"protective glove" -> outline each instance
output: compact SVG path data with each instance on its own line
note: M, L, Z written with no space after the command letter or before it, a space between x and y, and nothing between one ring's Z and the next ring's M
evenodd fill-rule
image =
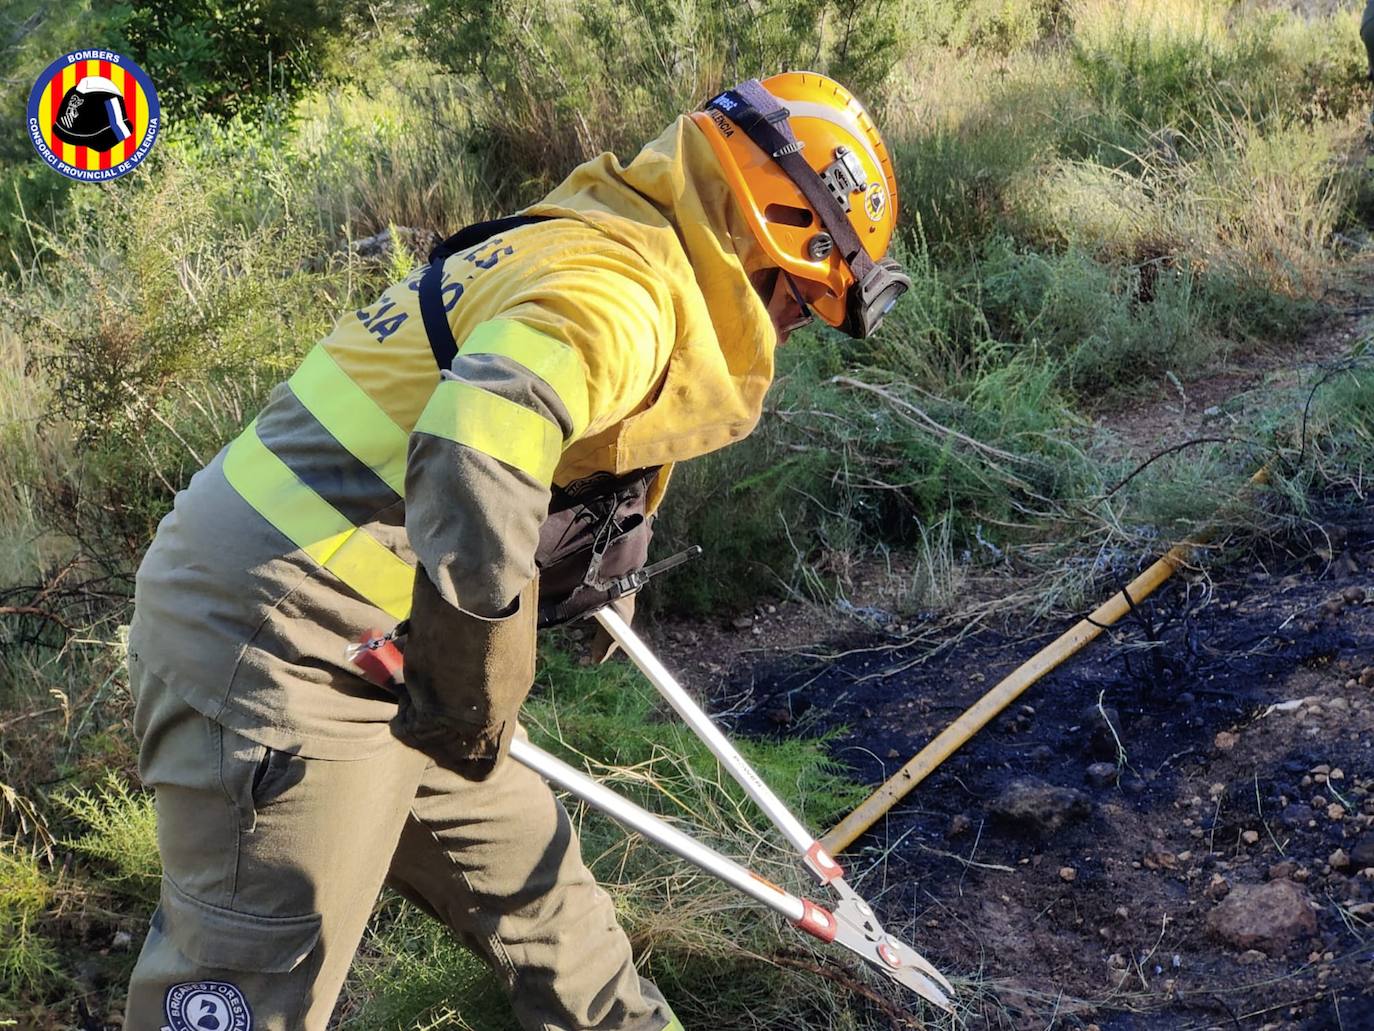
M534 680L538 578L531 581L503 615L487 619L451 605L442 597L422 567L417 569L411 615L405 641L405 684L399 691L399 710L390 725L395 736L404 743L425 753L440 765L470 780L485 780L508 751L521 706Z

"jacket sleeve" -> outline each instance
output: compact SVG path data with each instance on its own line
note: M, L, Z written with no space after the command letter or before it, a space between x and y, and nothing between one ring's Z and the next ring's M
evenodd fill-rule
M508 748L520 707L533 681L537 600L535 552L550 498L551 481L564 449L576 439L622 420L649 394L663 366L664 305L639 281L607 271L562 283L557 273L543 276L498 318L482 323L468 335L417 422L409 444L406 483L406 528L419 562L406 647L406 691L392 729L400 739L468 778L485 779ZM588 297L589 282L605 296Z

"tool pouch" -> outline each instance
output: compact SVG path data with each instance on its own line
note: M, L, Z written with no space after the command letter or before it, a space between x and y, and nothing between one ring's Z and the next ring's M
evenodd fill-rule
M540 582L538 624L541 628L567 622L634 591L629 577L643 568L647 561L653 521L647 506L649 489L660 469L655 467L618 476L599 472L565 487L554 486L548 516L541 530L536 556Z
M485 780L508 750L520 709L534 679L538 577L534 578L514 603L513 612L498 618L486 619L450 605L432 584L422 567L417 570L412 614L404 630L405 684L399 688L400 706L390 725L397 739L425 753L441 765L471 780Z

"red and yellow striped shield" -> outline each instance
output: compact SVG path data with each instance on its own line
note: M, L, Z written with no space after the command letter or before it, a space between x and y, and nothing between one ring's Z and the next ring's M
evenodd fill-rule
M75 51L54 61L37 80L30 95L28 128L36 150L53 169L81 181L104 181L128 173L148 152L160 128L160 110L155 90L148 76L132 61L120 54L108 51Z

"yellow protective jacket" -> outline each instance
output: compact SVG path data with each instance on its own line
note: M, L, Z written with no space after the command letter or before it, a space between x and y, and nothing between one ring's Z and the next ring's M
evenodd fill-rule
M608 154L586 163L528 213L552 219L512 230L444 261L442 295L459 354L440 376L418 310L419 269L366 307L345 315L245 430L179 493L139 571L130 645L148 669L205 714L268 746L323 758L358 757L384 745L396 704L355 675L344 652L364 629L390 626L420 605L427 613L417 647L407 652L407 674L424 688L412 729L419 736L426 711L451 718L450 680L465 680L465 700L492 681L525 679L532 671L534 554L553 484L685 460L744 437L756 424L772 374L775 333L746 273L758 263L757 251L741 252L750 237L704 136L683 117L624 167ZM451 617L488 630L498 650L443 653L444 628ZM473 723L508 722L496 735L508 740L515 715L473 711Z

